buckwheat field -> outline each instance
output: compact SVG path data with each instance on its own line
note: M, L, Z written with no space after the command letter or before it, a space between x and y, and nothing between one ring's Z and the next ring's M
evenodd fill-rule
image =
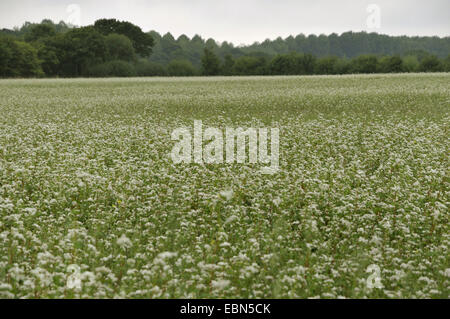
M288 77L83 79L27 80L0 80L0 298L388 298L448 298L450 289L449 172L450 74L433 74ZM170 156L174 143L170 132L179 127L193 128L194 120L203 120L203 127L256 127L279 128L279 170L272 175L262 174L261 164L175 164Z

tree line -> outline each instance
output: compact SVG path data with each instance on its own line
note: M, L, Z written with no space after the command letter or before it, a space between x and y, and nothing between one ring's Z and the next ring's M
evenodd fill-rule
M428 37L394 37L365 32L310 36L301 35L239 47L227 42L219 43L212 39L205 40L197 35L191 39L184 34L176 39L169 33L162 36L154 31L145 33L137 26L129 22L112 19L99 19L92 26L74 27L63 22L55 23L50 20L44 20L40 23L26 23L20 28L0 30L0 77L68 77L149 76L239 75L300 75L323 74L423 72L435 72L450 71L450 38Z
M266 40L261 43L257 42L249 46L241 46L237 47L228 42L217 43L214 39L204 39L197 35L191 38L181 34L176 40L170 33L162 35L154 31L149 32L156 42L150 60L164 65L173 60L187 59L196 67L200 66L204 47L211 48L223 59L228 53L235 57L251 54L258 54L268 56L272 56L294 52L311 54L317 57L333 56L350 59L365 54L386 55L398 55L402 56L420 54L427 52L440 58L445 58L450 52L450 38L393 36L362 32L347 32L340 35L335 34L318 36L314 35L307 36L300 34L295 37L290 36L285 39Z
M118 21L114 19L103 19L95 21L94 25L78 28L67 25L63 22L56 24L49 20L45 20L38 24L27 23L19 30L3 30L0 34L0 76L7 77L45 76L52 77L58 76L65 77L94 76L135 76L135 65L139 57L146 58L151 54L154 41L151 35L142 31L139 27L127 22Z

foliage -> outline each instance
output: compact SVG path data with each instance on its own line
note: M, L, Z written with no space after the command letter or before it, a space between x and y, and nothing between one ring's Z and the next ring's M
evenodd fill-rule
M38 35L43 33L47 35L53 33L53 29L57 34L64 33L68 31L74 27L65 23L64 21L60 21L59 23L55 23L51 20L47 19L43 19L40 23L35 23L25 22L20 28L16 28L12 30L8 29L4 29L0 30L0 36L5 35L15 37L21 40L30 36L29 33L32 33L36 26L39 28L33 32L35 32L39 30ZM43 26L48 26L51 28L41 27Z
M450 53L444 61L444 67L446 72L450 72Z
M209 76L218 75L220 72L220 61L219 59L214 53L211 49L207 48L204 49L204 54L202 58L202 74L205 75Z
M377 57L373 55L362 55L352 60L351 63L350 68L352 73L376 73L380 70L379 66L379 62Z
M423 59L420 63L419 67L419 71L424 72L439 72L444 71L444 68L442 63L437 57L433 55L429 55L424 58Z
M235 60L233 68L233 75L264 75L268 73L267 66L267 58L263 57L251 56L241 56Z
M380 61L380 66L381 72L386 73L400 73L405 71L405 66L404 68L403 60L398 56L393 56L389 57L383 57Z
M408 55L403 58L403 63L405 71L410 72L417 72L419 68L419 61L417 56L413 55Z
M60 62L58 55L58 51L56 49L52 44L52 39L48 39L46 40L42 40L34 43L35 48L36 48L38 53L38 57L41 63L42 68L46 76L54 76L58 75Z
M88 73L89 76L100 77L129 77L136 76L136 70L132 64L122 60L113 60L104 63L95 65L90 67Z
M38 56L37 50L31 45L25 42L16 40L12 38L6 38L2 37L0 40L0 76L5 77L39 77L44 75Z
M105 40L106 46L108 50L109 56L110 59L115 60L132 61L136 58L134 48L132 43L130 39L123 35L113 33L106 36Z
M291 53L286 55L279 55L274 58L271 62L269 67L271 74L278 75L304 75L313 74L315 68L316 58L310 54L305 54Z
M168 64L168 74L171 76L191 76L196 75L196 70L192 64L187 60L174 60Z
M108 51L104 37L92 27L83 27L81 28L74 29L64 34L60 42L62 54L61 62L63 74L67 76L79 76L89 74L88 70L91 66L105 62L108 56Z
M136 71L138 76L165 76L167 75L167 71L163 65L148 61L149 60L143 59L141 59L137 62L136 67Z
M338 74L341 72L339 72L337 64L339 60L339 58L335 56L331 56L329 57L319 58L316 63L315 68L315 74Z
M224 58L224 61L221 70L222 74L228 76L233 74L233 70L235 62L235 61L232 55L230 54L226 54Z
M40 39L55 36L56 34L55 26L51 24L47 24L45 23L43 24L39 24L31 27L29 31L26 33L24 37L25 41L30 42L36 41Z
M392 37L374 33L356 32L315 36L298 35L255 43L251 45L235 47L232 43L226 42L218 43L213 39L204 39L198 35L190 38L183 34L176 39L169 33L162 35L154 31L145 33L137 26L129 22L112 19L102 19L96 21L92 26L77 28L61 22L57 24L45 19L40 23L26 23L20 28L12 30L4 29L0 31L0 37L30 43L37 51L38 59L33 62L39 64L38 68L27 72L11 70L17 66L11 64L5 65L12 51L3 44L0 48L0 77L43 75L36 70L41 68L46 76L76 77L94 74L89 69L94 68L95 73L107 69L109 61L121 61L132 63L136 73L142 76L162 76L167 74L184 76L201 75L302 75L325 74L376 73L426 72L440 72L449 70L450 38L426 37Z
M123 35L129 38L133 44L136 53L143 57L149 56L151 53L154 40L151 35L143 32L141 28L129 22L123 21L119 21L115 19L99 19L94 24L94 28L104 35L109 35L114 33Z
M429 52L441 58L446 57L450 51L450 37L439 38L435 37L422 37L390 36L373 33L357 32L347 32L340 35L335 34L315 36L314 35L306 36L302 34L288 37L284 39L266 40L261 43L256 43L246 46L235 47L232 43L226 42L218 44L212 39L204 39L196 34L192 39L183 34L176 39L169 33L162 35L154 31L149 32L155 40L154 52L150 57L151 61L167 65L172 59L188 59L196 67L201 67L201 59L205 47L213 48L215 53L222 59L229 53L235 58L245 55L251 55L257 53L263 53L271 57L288 54L293 52L302 54L308 53L320 58L330 56L351 59L364 54L370 54L380 56L393 56L420 55Z

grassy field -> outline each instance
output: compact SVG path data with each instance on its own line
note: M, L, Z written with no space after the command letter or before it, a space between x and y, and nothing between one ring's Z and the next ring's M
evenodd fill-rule
M89 298L200 298L211 297L288 298L385 297L448 298L450 289L449 172L450 74L411 74L401 75L291 77L13 80L0 80L0 298ZM174 164L169 155L173 146L171 131L181 126L193 127L194 120L202 120L204 127L277 127L280 131L280 170L274 175L263 175L258 164ZM369 265L376 265L383 288L370 288L367 284L377 272L367 272ZM81 289L67 284L72 277L81 279Z

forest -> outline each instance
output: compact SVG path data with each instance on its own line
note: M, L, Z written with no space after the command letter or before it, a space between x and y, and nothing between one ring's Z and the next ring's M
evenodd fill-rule
M329 35L307 35L301 34L273 40L268 39L261 43L257 42L246 46L236 46L229 42L220 43L212 39L203 39L199 34L190 38L184 34L175 39L170 33L162 35L155 31L145 32L139 27L129 22L112 19L99 19L91 26L79 27L69 25L62 21L57 23L47 19L39 23L26 22L19 28L0 30L0 77L6 78L23 77L128 77L135 76L258 75L302 75L325 74L391 73L414 72L450 72L450 37L421 37L391 36L374 33L358 32L346 32L339 35L334 33Z

